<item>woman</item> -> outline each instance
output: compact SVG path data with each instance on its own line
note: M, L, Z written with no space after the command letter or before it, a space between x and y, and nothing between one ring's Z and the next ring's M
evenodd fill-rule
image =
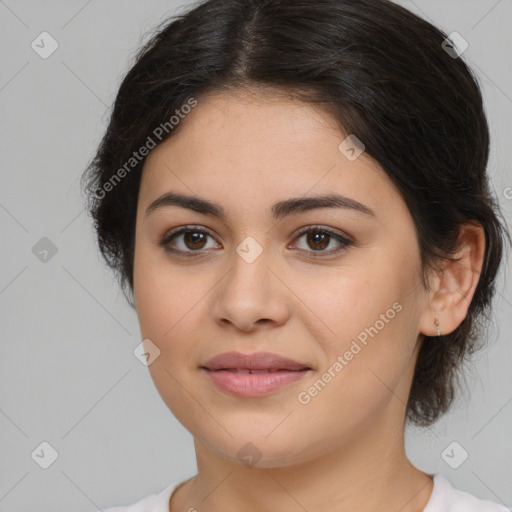
M454 489L444 476L424 473L407 459L404 447L404 424L431 425L448 409L454 397L454 383L463 357L477 348L482 317L489 308L507 234L486 176L490 138L479 89L454 39L399 6L383 0L207 0L168 23L146 44L119 89L109 128L84 178L102 254L117 274L140 323L145 359L162 400L193 436L199 474L127 507L111 508L110 512L131 511L304 510L433 512L463 510L472 512L508 510L503 506Z

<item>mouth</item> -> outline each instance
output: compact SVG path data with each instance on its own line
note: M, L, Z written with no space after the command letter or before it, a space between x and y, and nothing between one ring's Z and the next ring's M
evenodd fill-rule
M290 386L301 380L312 372L313 368L309 365L273 354L262 352L248 355L236 352L230 352L214 357L199 367L200 369L217 388L223 392L233 396L249 398L263 397Z

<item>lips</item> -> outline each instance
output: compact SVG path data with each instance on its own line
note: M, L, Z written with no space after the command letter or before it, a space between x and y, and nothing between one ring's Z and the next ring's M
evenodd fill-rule
M268 352L259 352L251 354L245 354L238 352L227 352L214 357L206 362L200 367L212 371L226 370L235 373L249 373L253 374L260 373L271 373L281 371L299 371L311 369L308 364L303 363Z
M238 352L228 352L214 357L199 367L217 388L223 392L242 398L254 398L263 397L288 387L301 380L311 373L312 368L307 364L303 363L268 352L259 352L251 354L245 354Z

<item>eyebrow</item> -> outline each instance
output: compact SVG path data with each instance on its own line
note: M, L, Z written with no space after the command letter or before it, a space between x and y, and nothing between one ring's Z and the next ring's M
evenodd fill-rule
M293 198L274 203L271 209L271 214L274 219L281 219L295 213L300 213L323 208L334 208L347 209L368 215L368 216L377 217L375 213L372 209L353 199L337 194L327 194L329 195L312 196ZM227 217L226 210L221 206L206 199L195 196L190 196L172 192L168 192L158 198L149 205L146 210L146 216L158 209L170 206L177 206L195 211L202 214L215 216L224 221Z

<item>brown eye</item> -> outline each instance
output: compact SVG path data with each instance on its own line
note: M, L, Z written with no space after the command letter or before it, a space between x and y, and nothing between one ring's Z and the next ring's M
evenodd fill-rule
M311 231L307 234L306 239L309 246L310 247L315 250L322 250L326 248L329 244L330 240L330 236L324 232L316 231Z
M353 243L351 240L335 232L319 227L309 227L299 230L297 240L305 239L302 244L297 244L297 247L309 257L314 257L331 256L346 251Z
M207 235L201 232L190 231L183 234L183 241L186 247L190 249L195 250L204 248L207 239Z
M214 240L211 234L202 228L192 226L188 226L173 230L164 237L160 244L167 252L187 256L199 256L202 252L205 253L207 249L216 248L212 245L208 246L209 241Z

